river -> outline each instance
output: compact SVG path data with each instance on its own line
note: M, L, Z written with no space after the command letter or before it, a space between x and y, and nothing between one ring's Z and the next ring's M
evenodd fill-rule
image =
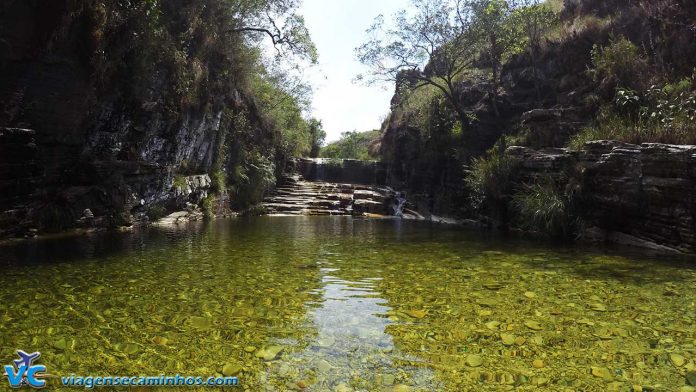
M650 390L678 391L696 371L696 267L694 259L651 255L639 251L552 247L545 243L492 237L452 227L412 221L353 219L349 217L263 217L243 219L225 219L167 229L148 228L129 233L102 234L14 244L0 247L0 299L0 345L7 364L18 349L41 352L41 362L52 375L196 375L235 374L241 387L249 390L366 391L467 391L529 389L563 391Z

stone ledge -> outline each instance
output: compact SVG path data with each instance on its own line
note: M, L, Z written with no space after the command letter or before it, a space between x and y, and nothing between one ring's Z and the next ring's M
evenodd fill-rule
M557 175L566 163L576 164L580 167L583 199L583 218L598 229L607 232L601 236L608 241L668 251L696 252L696 236L689 234L696 232L696 146L649 143L638 145L609 140L588 141L582 150L576 152L565 149L534 150L526 147L510 146L505 153L519 162L522 180L529 180L542 175Z

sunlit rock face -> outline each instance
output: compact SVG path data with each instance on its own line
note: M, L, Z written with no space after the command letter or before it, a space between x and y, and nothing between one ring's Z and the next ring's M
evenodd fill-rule
M577 165L579 177L574 179L580 187L583 217L589 225L588 235L596 239L627 243L665 250L674 249L689 252L696 252L696 146L649 143L637 145L613 141L593 141L586 144L580 151L574 152L564 149L535 150L524 147L510 147L506 152L520 163L522 176L527 178L558 174L570 165Z

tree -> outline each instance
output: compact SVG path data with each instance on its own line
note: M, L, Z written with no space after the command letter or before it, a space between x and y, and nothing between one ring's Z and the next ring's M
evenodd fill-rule
M478 31L478 36L483 38L481 42L482 51L487 62L491 69L490 75L491 79L491 103L497 117L499 114L497 102L498 93L500 88L502 65L511 55L521 52L524 44L520 27L512 17L514 10L514 4L506 0L474 0L466 2L465 10L473 15L474 24L472 28Z
M308 122L309 133L310 137L311 146L310 153L310 157L314 158L318 157L321 148L324 142L326 137L326 133L323 128L322 122L312 117Z
M278 55L289 54L297 56L304 60L308 60L312 63L317 63L317 53L316 48L305 25L304 18L296 13L299 5L298 0L228 0L231 6L235 11L236 27L229 29L228 33L252 33L270 38L272 45L276 48Z
M394 16L394 28L385 29L383 16L377 17L367 33L371 36L369 40L356 49L357 59L372 69L367 76L359 75L358 80L366 79L369 85L379 82L395 82L398 90L405 87L413 90L429 85L438 89L456 112L463 126L469 124L469 115L459 104L455 86L466 70L472 67L479 51L477 30L472 28L473 22L471 12L466 12L464 0L413 0L415 12L412 16L403 9Z
M367 160L375 158L370 153L370 147L376 140L380 138L380 133L377 129L372 131L360 132L354 131L342 132L340 140L330 143L321 149L320 156L325 158L344 159L352 159Z
M551 27L558 23L558 16L547 2L543 2L540 0L515 0L515 11L513 15L514 21L519 23L525 35L526 43L531 60L534 74L534 81L537 98L537 100L541 100L541 95L539 83L538 64L538 58L541 47L542 39Z

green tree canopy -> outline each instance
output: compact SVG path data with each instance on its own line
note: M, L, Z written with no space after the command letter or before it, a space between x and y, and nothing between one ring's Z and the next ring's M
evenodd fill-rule
M397 82L397 90L405 87L415 89L428 85L434 86L444 95L462 120L468 117L460 108L455 92L455 84L465 71L472 66L479 51L477 31L472 28L473 23L472 14L466 10L462 1L440 0L413 0L413 14L403 10L394 15L393 28L386 28L383 16L379 16L367 32L370 37L366 42L356 49L357 58L364 64L370 67L370 73L366 75L359 75L358 79L372 83L388 81Z

